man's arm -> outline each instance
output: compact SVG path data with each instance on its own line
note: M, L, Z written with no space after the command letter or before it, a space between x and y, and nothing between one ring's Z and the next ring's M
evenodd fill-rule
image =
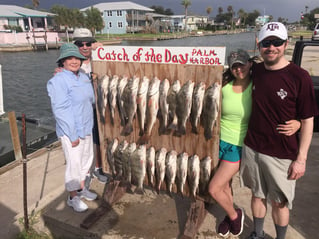
M292 163L288 171L289 180L290 179L296 180L298 179L304 175L306 166L306 162L309 148L311 143L313 132L313 123L314 119L313 117L301 120L300 138L299 147L299 151L296 160L292 162Z

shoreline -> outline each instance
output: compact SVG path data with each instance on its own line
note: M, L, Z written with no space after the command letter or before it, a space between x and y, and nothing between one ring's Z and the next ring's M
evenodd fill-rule
M191 37L201 37L223 35L230 35L244 33L249 31L242 30L228 31L224 31L212 32L204 32L200 31L189 33L173 33L168 35L166 34L154 34L154 36L125 36L108 38L106 37L97 37L97 40L104 45L115 45L119 44L123 41L157 41L166 40L179 39ZM33 51L46 50L46 44L40 44L36 46L32 44L0 44L0 52L14 52ZM300 36L293 36L289 35L289 46L294 45L295 41L302 40L310 40L306 37ZM58 49L65 42L58 42L60 43L53 42L49 42L47 45L48 50L53 49ZM289 47L288 50L292 49ZM293 52L293 46L292 50Z

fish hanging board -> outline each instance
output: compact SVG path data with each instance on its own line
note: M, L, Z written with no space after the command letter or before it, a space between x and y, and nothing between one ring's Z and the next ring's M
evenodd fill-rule
M110 167L107 157L107 146L112 140L117 139L119 143L125 140L129 143L144 144L148 147L154 147L156 151L164 147L168 152L173 150L180 154L185 152L190 156L197 154L200 160L208 156L211 157L211 170L217 167L220 126L220 108L222 75L225 63L226 47L164 47L102 46L92 52L92 70L97 79L94 83L97 105L96 105L102 156L104 170L111 173ZM155 105L150 101L151 95L146 97L146 109L143 127L139 118L140 108L134 104L139 104L137 97L137 92L135 92L136 100L130 101L128 97L121 96L122 104L128 104L125 100L134 105L127 106L127 112L131 109L135 112L132 121L132 131L123 132L127 124L121 120L121 114L118 101L114 101L114 93L119 95L118 88L111 90L111 84L118 84L123 77L128 81L138 78L138 90L141 86L142 79L148 78L148 92L151 86L158 79L155 89L160 87L164 80L169 83L169 90L177 80L180 85L179 90L186 91L179 96L179 100L175 108L179 115L177 124L169 129L162 130L164 110L161 109L160 101L163 94L159 94ZM202 107L195 129L191 116L193 105L189 98L189 94L194 92L199 83L203 84L205 91L201 93ZM206 113L204 113L204 101L207 93L214 85L218 85L218 109L210 108L212 103L206 102ZM147 129L141 130L150 121L151 106L156 115L154 122L154 112L150 131L147 140L143 141ZM107 75L106 95L102 95L101 81ZM208 117L217 112L215 120L210 132ZM124 115L127 121L129 112ZM192 84L187 89L186 84ZM166 94L169 91L166 85ZM115 83L112 81L117 78Z

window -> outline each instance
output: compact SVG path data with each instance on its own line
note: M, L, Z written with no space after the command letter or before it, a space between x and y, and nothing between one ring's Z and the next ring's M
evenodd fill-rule
M118 28L123 28L123 22L118 22Z
M107 11L107 16L112 16L112 11Z
M109 22L108 25L109 28L112 28L112 22Z
M117 16L122 16L122 11L121 10L117 10Z
M9 18L8 21L8 25L13 26L18 26L19 24L19 20L15 18Z

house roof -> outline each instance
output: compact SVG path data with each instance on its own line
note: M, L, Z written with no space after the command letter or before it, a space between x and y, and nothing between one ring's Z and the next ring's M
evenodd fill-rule
M132 2L130 1L123 1L121 2L113 2L101 3L93 5L93 7L99 9L100 11L111 10L140 10L149 12L153 12L155 10ZM90 8L92 6L89 6L89 7L81 9L81 11L84 11Z
M54 16L55 14L35 10L21 7L14 5L0 5L0 17L41 17Z

